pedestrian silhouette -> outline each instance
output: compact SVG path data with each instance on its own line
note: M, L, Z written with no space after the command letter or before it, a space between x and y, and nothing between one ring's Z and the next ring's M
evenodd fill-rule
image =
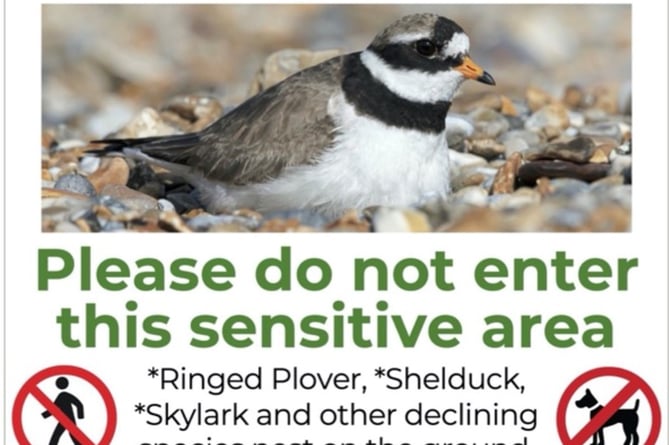
M53 402L72 422L76 424L73 407L76 407L77 414L76 418L83 419L84 417L84 412L83 405L77 397L65 391L61 391ZM65 427L59 422L55 428L49 441L49 445L58 445L60 438L65 430ZM69 385L69 380L65 377L59 377L56 381L56 386L61 390L65 390ZM51 413L47 410L42 413L42 417L47 418L51 416ZM71 441L76 445L81 445L79 443L70 432Z

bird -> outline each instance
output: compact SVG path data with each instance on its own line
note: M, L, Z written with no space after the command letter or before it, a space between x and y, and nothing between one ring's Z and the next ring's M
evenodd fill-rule
M416 206L433 199L445 199L450 193L448 148L446 138L446 117L456 91L465 80L473 79L484 84L495 85L494 78L471 59L469 37L454 20L430 12L403 16L378 33L364 50L338 56L296 73L245 101L199 132L132 139L103 139L92 142L105 145L101 153L122 152L125 156L163 167L183 177L197 189L201 203L212 213L223 213L243 208L264 212L305 209L330 217L342 216L346 211L379 206L405 207Z

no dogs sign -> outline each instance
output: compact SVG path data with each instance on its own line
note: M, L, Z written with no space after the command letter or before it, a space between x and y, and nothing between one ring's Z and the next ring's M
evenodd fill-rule
M70 5L7 2L7 111L4 293L4 443L15 445L655 445L668 443L668 187L666 2L623 4L414 4Z

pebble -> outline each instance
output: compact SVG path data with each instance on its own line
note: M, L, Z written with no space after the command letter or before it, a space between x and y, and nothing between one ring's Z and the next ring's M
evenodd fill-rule
M59 177L54 186L55 189L67 191L84 195L85 196L92 197L96 196L96 189L87 178L79 174L73 173Z
M326 226L325 230L329 232L369 232L371 229L371 225L369 218L365 218L357 210L350 210L341 217Z
M565 89L563 96L562 101L565 105L571 109L579 109L585 105L585 93L582 88L576 85L568 85Z
M533 113L548 105L556 101L550 94L543 90L535 86L531 86L526 89L525 98L526 102L529 108Z
M584 229L593 232L620 232L629 231L631 224L631 220L629 208L622 207L610 204L606 204L595 209L587 216L587 220L584 225Z
M317 64L342 54L340 50L311 51L302 49L285 49L276 52L270 55L256 75L248 91L248 96L252 96L283 80L287 77L303 69Z
M525 129L533 131L544 131L548 128L552 130L555 129L563 130L569 127L569 115L567 110L562 104L550 104L544 106L533 113L527 120L524 125Z
M502 134L509 130L510 125L508 120L500 113L490 108L479 108L469 113L468 117L473 121L475 130L472 136L475 139L496 138Z
M242 229L237 231L250 231L259 227L259 221L249 218L236 215L228 215L224 214L220 215L213 215L206 213L202 213L190 219L186 222L188 227L194 231L235 231L233 230L228 230L233 228Z
M444 224L436 229L437 231L450 232L490 232L499 231L505 227L504 218L498 212L486 207L476 207L469 210L456 220Z
M461 189L456 192L449 197L450 202L458 204L465 204L473 206L482 207L488 204L488 191L478 186L469 186Z
M219 101L214 98L209 96L189 95L181 95L168 100L161 109L160 114L160 118L171 126L177 128L184 133L200 131L218 119L223 113L223 107Z
M522 162L522 156L518 153L513 153L506 161L503 166L499 168L493 182L491 194L508 194L514 192L516 179Z
M459 115L451 112L446 118L446 131L448 147L455 150L462 151L464 148L465 139L470 137L473 133L475 129L469 118L463 115Z
M524 140L520 138L507 139L504 143L505 151L505 157L508 158L515 153L523 153L530 149L529 144Z
M168 200L163 198L164 199L158 199L158 204L159 210L166 212L175 212L176 214L176 209L174 205L171 201Z
M107 184L100 190L99 194L119 202L124 207L131 210L144 211L148 210L159 209L158 202L156 199L150 196L132 189L124 185L116 184Z
M297 226L311 227L320 229L332 222L322 215L312 210L304 209L289 209L291 210L267 212L267 213L263 215L265 222L273 220L275 221L282 220L292 220L296 222Z
M106 186L111 184L118 185L126 185L128 181L130 169L126 160L121 157L107 157L101 160L99 168L87 177L95 189L98 192Z
M81 173L88 175L92 174L100 168L101 158L97 156L84 156L79 162L78 168Z
M487 161L483 157L469 153L463 153L452 150L451 149L449 153L450 161L450 166L452 170L458 171L464 168L468 167L483 166L487 165Z
M609 122L604 121L586 125L580 128L579 131L580 135L585 136L601 136L613 139L619 144L622 143L622 132L619 124L615 122Z
M587 164L579 164L571 162L554 160L539 160L525 163L520 168L518 172L518 177L522 184L535 184L537 179L542 177L555 178L559 178L563 177L580 179L588 182L592 182L605 176L608 172L608 165L591 163Z
M114 133L113 137L118 138L138 138L156 136L161 136L177 134L179 130L171 125L167 124L156 110L152 108L145 108L140 113L118 132Z
M522 187L511 193L496 195L490 202L490 208L494 210L509 211L514 211L530 205L538 205L541 201L542 197L540 193L534 189L526 187Z
M469 186L480 186L483 188L487 189L492 182L497 172L497 168L491 168L487 166L475 166L471 167L466 167L462 169L455 175L451 181L452 190L456 191Z
M466 150L468 152L484 158L488 160L498 159L505 154L507 147L503 144L499 143L493 139L474 139L469 144L465 144Z
M377 232L428 232L433 231L425 214L419 211L411 209L405 209L386 207L380 207L374 213L372 217L372 231Z
M611 175L621 175L625 176L626 172L631 170L632 161L631 156L627 155L618 155L613 160L610 166L608 174ZM628 182L626 178L626 183L630 183L631 183L631 172L630 174L629 182Z
M550 159L567 161L582 164L587 163L594 153L595 149L595 145L591 138L579 137L566 142L558 142L547 144L541 149L528 154L525 158L531 161L539 159Z

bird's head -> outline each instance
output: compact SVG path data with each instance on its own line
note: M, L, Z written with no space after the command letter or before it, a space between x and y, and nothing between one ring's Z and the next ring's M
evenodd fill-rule
M401 18L379 33L361 56L363 62L377 80L381 81L392 91L403 98L419 102L432 103L445 100L450 101L462 82L467 79L473 79L489 85L495 85L493 77L476 63L469 55L469 37L459 25L451 20L434 14L415 14Z

